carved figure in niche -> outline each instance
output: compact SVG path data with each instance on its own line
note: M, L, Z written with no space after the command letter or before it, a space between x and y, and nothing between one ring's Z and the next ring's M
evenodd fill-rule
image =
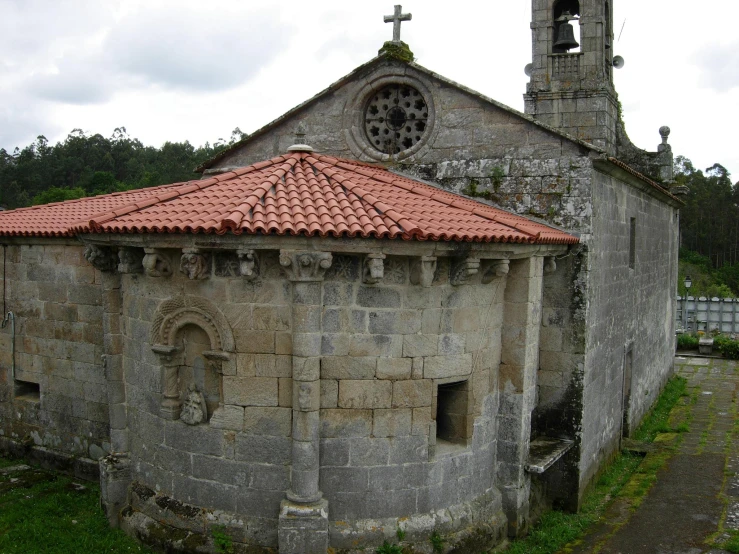
M196 425L206 421L208 413L206 402L204 397L193 382L188 387L188 391L184 401L180 417L183 422L189 425Z
M208 278L210 273L210 260L209 256L192 249L183 250L180 266L180 271L184 273L191 280Z
M203 422L208 421L209 417L219 406L221 402L222 377L215 365L206 359L211 347L209 338L206 332L198 326L191 324L183 327L178 333L177 342L182 345L180 350L182 358L179 368L180 396L185 401L191 393L191 389L193 385L202 396L204 401ZM187 382L190 386L184 386Z

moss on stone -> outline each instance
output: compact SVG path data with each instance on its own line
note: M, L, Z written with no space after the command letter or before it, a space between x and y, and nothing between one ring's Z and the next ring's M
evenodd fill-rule
M398 43L391 41L387 41L379 51L378 55L384 55L389 58L404 62L409 63L414 61L414 56L408 45L402 41Z

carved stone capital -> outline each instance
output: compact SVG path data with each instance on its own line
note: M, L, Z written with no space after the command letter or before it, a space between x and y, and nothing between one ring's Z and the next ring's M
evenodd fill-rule
M480 259L469 257L457 261L452 266L450 277L451 284L456 286L464 284L468 281L470 277L478 273L480 265Z
M332 261L332 254L327 252L295 251L281 250L280 255L279 262L289 280L301 282L319 281L323 280L326 270L331 267Z
M143 270L142 260L144 255L142 249L134 248L124 247L119 249L118 254L119 263L118 264L118 271L123 274L132 274L141 273Z
M387 257L383 254L368 254L365 258L363 266L363 282L366 284L375 284L381 281L384 276L384 259Z
M503 277L509 273L509 259L503 259L501 260L487 260L482 263L482 276L481 281L483 284L487 284L493 281L494 279Z
M117 264L117 258L114 253L113 250L107 247L102 247L94 245L87 245L83 255L87 261L97 269L104 272L110 272L115 271Z
M256 279L259 275L260 271L259 258L255 250L247 249L241 249L237 251L239 259L239 272L241 276L250 281Z
M196 249L183 249L180 264L180 271L186 275L191 280L198 280L207 279L210 275L211 271L210 255L202 252Z
M411 259L410 264L410 275L409 275L411 283L415 285L420 285L424 287L431 287L437 267L437 257L431 256L421 256L423 257Z
M168 277L172 275L172 270L170 262L167 256L163 254L160 250L152 248L144 248L145 255L142 262L145 274L150 277Z
M544 261L543 270L545 274L553 273L556 269L556 259L553 257L546 257Z

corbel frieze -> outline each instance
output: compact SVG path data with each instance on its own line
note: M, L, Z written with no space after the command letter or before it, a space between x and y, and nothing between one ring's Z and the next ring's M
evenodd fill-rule
M211 270L210 255L197 249L183 249L180 264L180 271L186 275L191 280L198 280L207 279L210 275Z
M410 262L410 280L412 284L424 287L431 287L437 268L437 257L433 256L423 256L419 258L412 258Z
M296 251L280 250L279 263L289 280L301 282L318 281L323 280L326 270L330 268L332 263L332 254L327 252Z
M464 284L469 280L469 278L478 273L480 266L480 259L478 258L469 257L457 261L452 265L450 277L450 281L452 285L456 286Z
M259 257L256 251L251 249L239 249L237 253L239 260L239 274L247 280L250 281L259 277L260 271Z
M118 250L118 257L119 261L118 266L118 271L123 274L132 274L141 273L143 270L142 260L144 255L142 250L137 248L123 247Z
M510 263L508 259L503 259L499 260L486 260L482 262L482 275L481 282L484 284L488 284L497 278L501 278L509 273Z
M374 254L368 254L365 258L363 266L363 282L366 284L375 284L381 281L384 277L384 261L386 256L383 254L372 253Z
M161 250L153 248L144 248L145 255L142 261L145 274L150 277L168 277L172 275L172 270L170 262L168 258Z
M97 269L104 272L111 272L116 270L117 266L117 258L114 252L111 248L94 245L87 245L83 254L86 260Z
M556 262L556 258L552 256L548 257L545 257L544 261L543 270L545 274L549 274L555 272L557 267Z

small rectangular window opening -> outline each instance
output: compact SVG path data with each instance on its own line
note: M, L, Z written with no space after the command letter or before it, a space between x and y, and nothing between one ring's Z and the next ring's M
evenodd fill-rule
M629 246L629 265L630 269L635 269L636 253L636 218L631 217L630 221Z
M15 400L21 400L32 401L36 402L40 401L40 386L38 383L16 380L15 383Z
M469 386L468 381L463 381L438 385L436 422L437 440L441 440L459 444L465 444L470 434L468 430L468 420Z

